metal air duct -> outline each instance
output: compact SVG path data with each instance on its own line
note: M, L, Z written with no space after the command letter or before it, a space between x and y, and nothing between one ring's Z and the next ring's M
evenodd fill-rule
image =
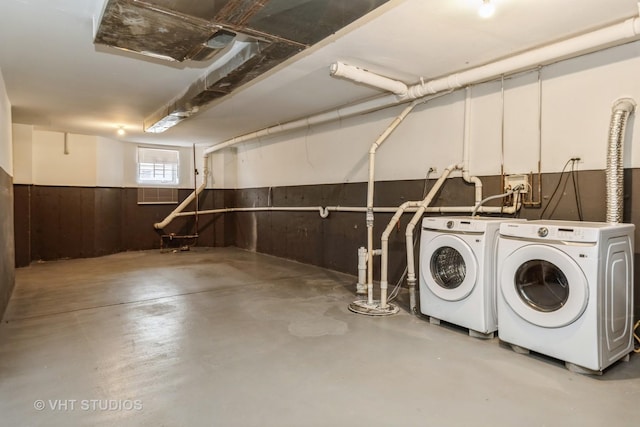
M614 103L610 122L605 175L606 183L606 221L610 223L619 223L623 221L624 182L623 145L625 130L628 118L635 108L636 104L633 99L627 98L621 98Z

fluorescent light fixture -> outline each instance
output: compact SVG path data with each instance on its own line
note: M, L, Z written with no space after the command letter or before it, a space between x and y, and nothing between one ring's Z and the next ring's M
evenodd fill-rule
M492 16L495 12L495 7L491 1L489 0L483 0L482 4L481 5L478 10L478 13L480 17L484 18L488 18Z
M187 118L193 113L187 112L176 111L167 114L161 118L152 125L145 128L145 132L152 133L161 133L176 125Z

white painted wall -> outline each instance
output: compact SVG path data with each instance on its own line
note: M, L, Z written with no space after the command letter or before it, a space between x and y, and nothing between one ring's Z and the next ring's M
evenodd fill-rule
M96 186L96 174L97 164L96 160L97 146L97 137L83 135L67 134L67 142L68 154L65 154L64 147L65 134L61 132L34 130L33 135L33 147L32 151L33 165L33 183L37 185L84 186Z
M124 168L124 143L120 141L101 137L97 137L96 142L96 184L100 187L119 187L123 186Z
M1 70L0 71L0 167L11 176L13 176L12 132L11 125L11 105L6 90Z
M218 189L227 188L237 188L237 149L234 147L217 152L210 153L208 164L209 170L208 183L207 188L214 188ZM201 146L196 148L196 166L199 172L198 179L199 186L202 182L204 171L204 152L207 147Z
M538 144L538 73L531 72L504 79L504 93L499 80L471 87L471 127L470 172L478 176L499 174L503 163L505 173L526 173L537 170L538 154L541 149L543 172L559 172L570 157L581 157L580 169L604 169L608 128L612 102L622 96L630 96L640 103L640 41L544 67L541 71L542 87L542 145ZM370 145L405 106L398 106L377 112L246 143L211 154L209 188L236 188L353 182L361 182L367 179L367 155ZM63 155L63 133L35 130L29 126L14 125L14 170L17 184L136 187L136 162L137 144L89 136L69 134L69 155ZM465 90L461 90L417 107L377 152L376 180L423 179L430 167L437 168L436 178L447 165L462 161ZM625 167L640 167L640 148L634 148L631 140L640 141L640 120L637 113L630 119L625 157ZM194 187L192 147L177 147L180 152L180 188ZM11 144L4 144L0 149L0 166L11 169L11 162L6 161L11 155ZM196 147L196 166L199 170L198 185L203 178L202 147ZM10 113L5 93L2 106L5 116ZM0 138L12 138L5 127ZM502 124L504 97L504 130Z
M33 184L33 179L32 169L33 161L32 155L33 149L33 125L13 124L12 127L13 151L14 184Z
M14 159L13 164L16 175L15 183L20 184L102 187L139 187L136 181L137 167L137 144L102 137L71 134L67 135L68 154L64 154L64 133L40 130L28 125L13 124L13 143ZM180 153L180 188L193 188L193 151L191 147L166 147L179 149ZM202 164L201 153L205 148L201 148L197 160ZM229 154L225 154L228 162Z
M570 157L581 157L580 169L605 169L606 145L612 103L621 96L630 96L640 103L640 41L550 65L541 70L542 88L542 172L559 172ZM237 188L367 181L367 153L371 144L403 108L395 107L386 110L239 145L237 149ZM505 79L503 96L500 80L472 86L470 171L477 176L500 174L502 162L506 173L526 173L537 170L539 146L538 116L538 76L536 71ZM462 161L462 151L465 91L461 90L416 108L378 151L375 180L423 179L429 167L437 168L439 174L446 165ZM640 148L626 147L625 167L640 167ZM629 122L628 133L640 144L640 121L636 113ZM504 95L504 133L502 101Z

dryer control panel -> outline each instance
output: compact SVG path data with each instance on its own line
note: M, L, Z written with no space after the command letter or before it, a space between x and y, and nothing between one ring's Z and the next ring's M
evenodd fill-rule
M538 220L540 221L516 222L506 222L500 225L500 234L504 236L518 238L581 243L596 243L604 232L609 232L613 229L617 229L621 230L632 225L628 224L616 224L592 222L566 221L556 221Z

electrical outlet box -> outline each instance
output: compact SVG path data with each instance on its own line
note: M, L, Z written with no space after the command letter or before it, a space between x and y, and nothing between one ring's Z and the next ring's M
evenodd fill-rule
M505 176L505 191L510 190L518 186L522 186L519 191L522 195L528 193L529 186L528 179L528 175L524 174L514 174Z

